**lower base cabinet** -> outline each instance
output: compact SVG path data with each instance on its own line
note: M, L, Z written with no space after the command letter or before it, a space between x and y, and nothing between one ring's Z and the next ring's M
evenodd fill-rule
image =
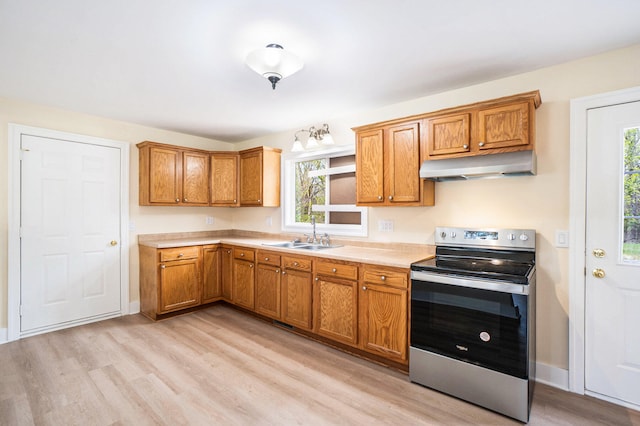
M405 269L311 257L286 255L273 251L258 250L230 245L212 245L159 249L140 245L140 270L141 312L154 320L165 314L219 300L223 300L267 317L322 337L406 366L408 362L408 342L409 270Z

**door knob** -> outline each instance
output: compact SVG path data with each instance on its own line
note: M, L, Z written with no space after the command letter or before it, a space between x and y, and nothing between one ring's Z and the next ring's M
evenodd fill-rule
M118 244L116 240L112 240L110 243L111 246L116 246Z
M605 256L606 252L602 249L597 248L592 251L594 257L598 258L602 258Z
M592 271L592 275L597 278L604 278L605 276L606 275L604 270L600 268L597 268Z

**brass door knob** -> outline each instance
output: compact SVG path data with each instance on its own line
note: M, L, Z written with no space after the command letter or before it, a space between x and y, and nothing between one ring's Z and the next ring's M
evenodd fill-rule
M602 249L597 248L592 251L594 257L598 258L602 258L605 256L606 252Z
M600 268L597 268L592 271L592 275L597 278L604 278L605 276L606 275L604 270Z
M115 246L119 243L115 240L112 240L110 243L111 246Z

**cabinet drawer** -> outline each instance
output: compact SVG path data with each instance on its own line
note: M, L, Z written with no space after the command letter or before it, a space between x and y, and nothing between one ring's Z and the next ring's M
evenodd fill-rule
M198 258L200 251L200 246L190 246L188 247L180 247L164 249L159 250L159 258L160 262L172 261L189 259Z
M311 271L312 267L312 262L311 258L299 257L283 256L282 261L282 266L286 268L301 270L306 271Z
M319 275L323 275L342 278L352 280L358 280L358 267L353 265L340 264L336 263L328 262L318 262L316 266L316 273Z
M250 261L254 261L255 259L255 251L250 249L240 248L233 248L234 258L239 259Z
M276 266L280 266L281 259L281 255L273 252L257 251L257 257L258 263Z
M368 283L375 284L387 285L396 287L407 288L408 280L408 273L406 272L391 270L383 268L371 267L366 267L364 273L364 281Z

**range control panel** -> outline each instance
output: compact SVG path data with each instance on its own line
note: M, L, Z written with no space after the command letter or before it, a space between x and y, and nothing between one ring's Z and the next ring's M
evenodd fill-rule
M524 249L528 250L535 249L536 231L529 229L506 229L490 228L486 229L474 228L442 227L436 227L435 236L435 245L466 246L497 247L502 248Z

